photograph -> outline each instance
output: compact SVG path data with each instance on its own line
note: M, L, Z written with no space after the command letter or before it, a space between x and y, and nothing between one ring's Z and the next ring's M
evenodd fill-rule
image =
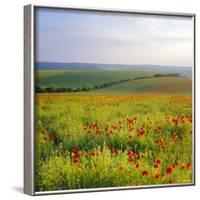
M156 13L128 12L50 7L34 7L34 14L34 151L34 187L36 192L65 191L92 189L121 189L143 187L189 185L194 183L194 71L194 18L190 15L181 15Z

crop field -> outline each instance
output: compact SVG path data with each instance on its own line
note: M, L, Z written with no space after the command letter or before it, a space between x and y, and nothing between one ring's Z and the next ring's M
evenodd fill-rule
M37 84L41 87L55 86L60 87L69 87L71 88L76 87L91 86L103 84L103 83L108 82L117 81L125 79L132 79L138 77L148 76L152 76L154 73L150 72L134 71L120 70L114 71L116 70L46 70L36 71L36 84Z
M120 186L133 186L161 184L186 183L192 183L192 106L191 85L186 81L181 90L179 80L178 81L178 86L174 85L175 90L164 88L161 89L166 90L165 94L159 93L156 87L155 92L151 88L149 91L137 92L137 88L129 90L125 93L120 93L118 89L116 93L101 90L92 92L37 94L36 97L35 137L36 181L36 191L46 191L68 189L113 187ZM108 90L117 86L111 86Z

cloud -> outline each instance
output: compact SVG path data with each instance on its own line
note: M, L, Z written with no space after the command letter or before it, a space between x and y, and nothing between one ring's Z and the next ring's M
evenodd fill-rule
M58 10L50 11L41 10L37 15L37 33L36 31L37 60L42 61L73 62L93 62L114 63L133 64L140 63L140 64L144 63L158 64L181 65L192 65L193 29L192 18L186 17L171 17L122 14L104 14L97 12L93 13L87 12L77 12L62 11L60 14Z

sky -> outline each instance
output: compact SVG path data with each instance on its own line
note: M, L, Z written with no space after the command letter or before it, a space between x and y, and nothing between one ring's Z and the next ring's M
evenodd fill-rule
M67 10L63 9L37 8L35 16L36 32L35 36L36 52L36 61L41 62L73 62L119 64L147 64L181 66L192 66L193 62L193 24L192 17L161 16L138 14L116 13L87 11Z

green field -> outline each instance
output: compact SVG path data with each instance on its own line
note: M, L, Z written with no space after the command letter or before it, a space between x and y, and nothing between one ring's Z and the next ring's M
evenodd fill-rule
M156 93L163 94L174 93L191 94L192 90L192 84L191 80L186 79L179 77L163 77L161 78L149 78L145 79L133 80L123 83L115 85L105 88L97 90L94 92L111 93Z
M36 93L35 143L36 175L36 191L47 191L67 189L77 189L111 187L166 184L192 183L192 177L192 94L192 81L181 77L172 77L150 78L132 80L137 77L153 76L153 73L148 73L131 71L41 71L36 74L38 85L46 87L53 85L65 87L82 87L88 84L97 85L117 80L132 79L126 82L87 92L49 93Z
M91 86L103 84L103 83L115 81L127 79L132 79L138 77L148 76L152 76L154 73L147 72L133 71L122 71L124 70L117 71L111 70L113 71L105 70L81 70L83 71L77 70L69 70L57 71L51 70L53 71L40 71L36 72L36 84L42 87L56 86L59 87L71 87L69 88L78 87Z

